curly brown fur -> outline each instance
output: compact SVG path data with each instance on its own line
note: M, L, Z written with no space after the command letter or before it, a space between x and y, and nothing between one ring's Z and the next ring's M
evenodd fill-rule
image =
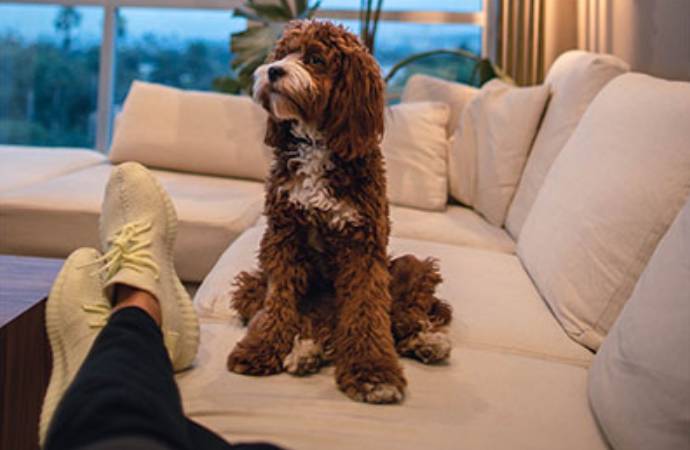
M448 359L450 348L445 333L445 327L451 322L452 312L450 305L434 296L436 288L442 281L436 261L430 258L422 261L411 255L405 255L392 260L388 265L391 278L389 290L392 299L391 316L391 327L398 355L415 358L425 363L434 363ZM243 272L236 277L231 303L237 311L245 324L263 307L267 280L262 272L247 273ZM318 303L313 299L305 299L304 303L313 306L300 312L302 326L308 329L319 328L321 333L313 338L314 333L302 331L300 337L312 339L323 348L330 348L331 331L326 320L336 314L335 307L327 291L322 293ZM322 363L328 362L328 358L323 358ZM313 305L319 305L318 313Z
M382 154L379 145L383 132L383 83L376 61L356 37L340 26L318 21L296 21L289 24L268 62L255 71L254 97L269 113L265 142L274 148L274 160L267 183L265 212L269 222L261 242L258 274L241 273L236 282L238 287L232 302L242 318L250 321L247 333L228 356L228 370L246 374L265 375L287 370L296 374L310 373L331 360L335 361L337 386L351 398L372 403L388 403L402 400L406 382L397 358L391 315L396 309L391 296L391 270L386 252L390 230ZM430 304L424 311L443 311L427 298L429 283L439 282L441 278L422 277L412 299L402 289L397 295L404 304L421 300ZM402 328L412 320L399 313Z

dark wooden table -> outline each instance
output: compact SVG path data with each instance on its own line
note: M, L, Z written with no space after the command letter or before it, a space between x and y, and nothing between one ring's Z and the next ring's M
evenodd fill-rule
M64 261L60 259L41 258L0 255L0 450L34 450L38 448L37 436L38 420L44 394L48 384L51 366L51 356L44 325L45 301L55 278Z

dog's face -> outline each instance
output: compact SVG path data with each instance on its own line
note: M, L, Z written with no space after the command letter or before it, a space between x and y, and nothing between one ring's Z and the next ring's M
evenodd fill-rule
M317 131L322 135L330 149L346 159L362 156L377 146L383 132L383 85L378 64L356 37L343 28L324 21L293 21L286 28L268 62L257 69L254 75L253 95L255 100L269 112L269 125L265 142L277 148L284 137L280 132L286 128L280 125L290 121L299 122L306 127Z

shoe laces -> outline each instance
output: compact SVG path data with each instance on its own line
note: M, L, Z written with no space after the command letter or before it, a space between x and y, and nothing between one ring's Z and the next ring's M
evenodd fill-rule
M107 323L111 310L109 306L102 304L83 304L82 309L86 312L90 314L91 319L86 323L92 328L103 328Z
M146 222L133 222L126 224L111 237L108 239L109 249L104 255L93 263L105 263L96 273L105 275L106 280L110 279L119 271L124 268L132 269L137 272L141 272L147 269L152 271L156 280L159 278L159 267L155 262L152 254L149 248L151 245L151 239L141 235L152 229L152 224L150 221Z

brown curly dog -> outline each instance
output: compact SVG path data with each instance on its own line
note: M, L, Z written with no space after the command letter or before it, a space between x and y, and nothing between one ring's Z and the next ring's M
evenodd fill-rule
M442 281L434 260L421 261L410 255L391 260L386 253L390 229L382 153L379 145L383 134L384 86L377 63L357 38L343 28L324 21L292 21L287 27L268 62L255 71L254 99L269 112L266 143L274 149L274 159L267 185L265 212L268 222L260 247L258 273L242 272L237 278L231 304L249 324L247 333L228 356L228 369L241 374L264 375L286 371L300 375L315 372L321 365L334 360L338 387L353 399L374 403L401 402L406 384L396 353L411 356L428 363L447 359L451 347L443 328L452 320L450 307L434 296L435 286Z

